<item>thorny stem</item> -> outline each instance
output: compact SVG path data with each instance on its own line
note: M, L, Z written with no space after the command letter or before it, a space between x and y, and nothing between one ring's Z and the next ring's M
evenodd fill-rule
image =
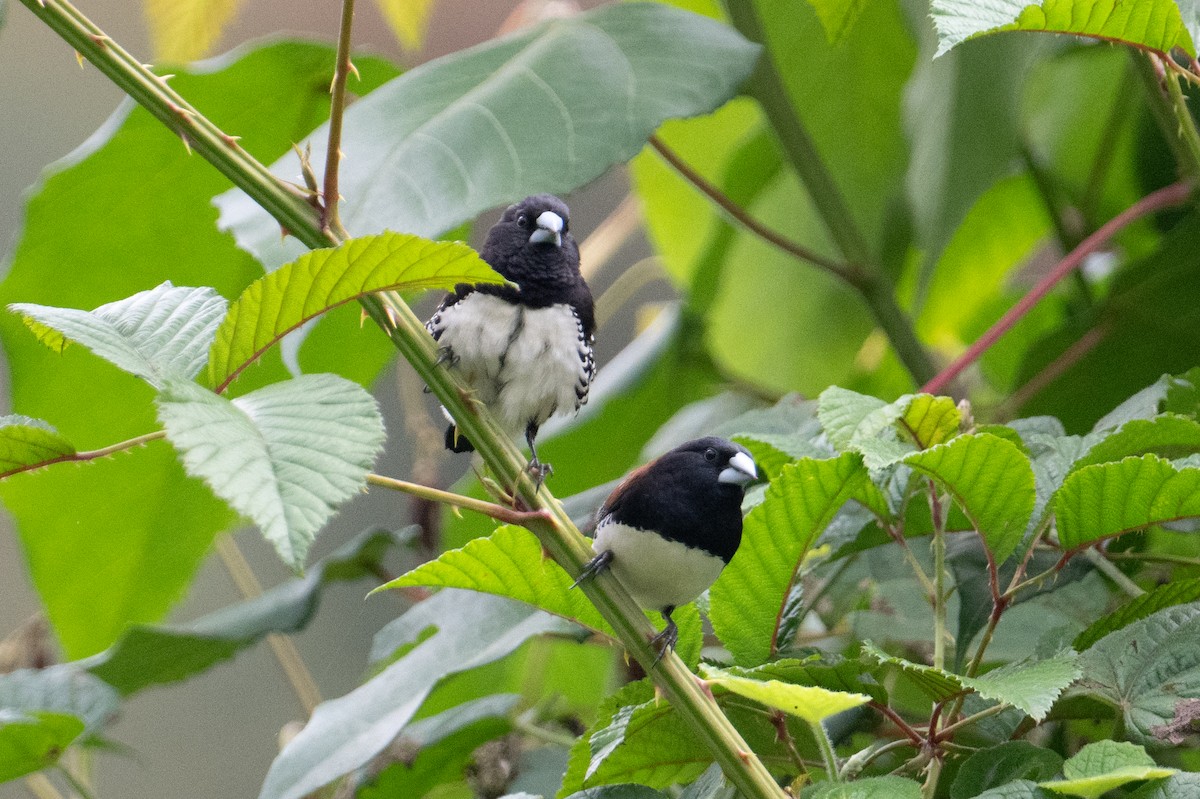
M928 770L926 779L922 786L922 795L924 799L931 799L935 796L942 768L942 759L938 756L932 756L928 762Z
M929 498L933 527L931 547L933 551L934 565L934 610L935 632L933 666L939 670L945 668L945 650L947 611L946 606L945 577L946 568L945 564L946 550L945 516L936 485L930 479L929 484Z
M1107 559L1106 555L1095 548L1090 547L1082 552L1084 558L1129 596L1135 598L1147 593L1121 571L1118 567Z
M306 197L275 178L268 170L235 145L236 141L189 107L185 124L174 111L185 102L64 0L20 0L32 12L152 114L177 131L183 123L194 135L193 148L271 214L290 234L312 249L340 242L337 231L325 231ZM546 486L537 487L528 471L528 462L486 408L477 407L466 388L437 363L436 344L407 304L392 292L367 296L360 301L369 316L381 327L473 443L498 480L527 510L547 510L548 518L531 520L529 526L553 558L575 577L594 553ZM673 652L660 659L649 641L657 632L635 601L612 575L605 573L585 582L581 588L612 627L630 655L644 665L683 720L712 752L729 779L749 799L781 799L785 796L763 764L712 699L702 691L691 672Z
M886 704L872 700L867 705L887 718L901 730L911 743L920 746L923 742L923 738L913 727Z
M532 518L545 520L549 518L545 512L529 512L516 510L494 503L410 482L371 473L367 475L367 483L398 491L420 498L480 513L503 523L527 526Z
M147 444L153 441L165 438L166 434L165 429L145 434L95 450L79 452L75 452L32 464L25 464L0 474L1 479L20 473L50 466L58 463L73 462L80 463L107 457L123 451Z
M961 729L984 719L1002 712L1010 706L1002 703L1001 703L989 707L983 710L961 719L943 728L939 733L939 738L947 738L953 736Z
M809 723L822 757L830 782L838 782L842 779L836 753L832 742L822 722Z
M997 322L968 348L962 355L923 386L921 392L939 394L960 374L975 361L1019 321L1064 278L1081 265L1086 257L1097 251L1120 230L1132 222L1154 212L1183 203L1192 195L1193 185L1188 181L1179 181L1145 196L1100 227L1067 255Z
M1131 560L1152 563L1158 562L1189 566L1200 567L1200 558L1162 553L1118 552L1107 552L1106 557L1110 560Z
M349 236L341 225L338 209L339 198L338 180L341 157L341 138L346 99L346 86L349 73L352 67L350 49L354 10L354 0L343 0L335 69L331 90L332 95L323 191L323 203L320 222L322 230L327 233L331 231L342 237Z

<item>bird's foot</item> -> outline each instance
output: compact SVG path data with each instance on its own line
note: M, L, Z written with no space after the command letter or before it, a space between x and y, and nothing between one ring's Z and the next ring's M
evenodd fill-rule
M659 649L651 668L658 664L668 651L674 650L678 637L678 628L668 612L662 613L667 622L666 628L650 639L650 647Z
M598 554L586 564L575 581L569 587L573 589L581 583L592 578L596 575L608 568L613 558L612 552L607 550Z
M535 491L540 489L546 478L553 474L553 468L551 464L541 462L535 455L530 461L527 467L528 472L535 482Z
M448 346L442 346L438 348L437 357L433 365L436 367L443 364L455 365L459 359L454 353L452 347Z

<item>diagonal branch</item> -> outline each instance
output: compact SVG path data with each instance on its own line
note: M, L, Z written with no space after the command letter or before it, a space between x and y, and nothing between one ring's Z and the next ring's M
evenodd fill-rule
M342 156L340 146L346 98L346 87L348 75L352 68L350 56L351 34L354 15L354 0L343 0L335 71L331 89L332 96L323 191L323 200L320 223L323 231L333 231L342 236L348 236L341 223L338 211L339 195L338 187L339 169Z
M323 230L320 220L301 194L286 186L165 85L158 78L109 39L66 0L21 0L22 4L150 112L174 130L184 130L196 151L278 220L287 231L312 249L339 242L338 234ZM538 487L529 475L525 458L486 409L475 407L468 392L437 361L436 344L407 304L395 293L380 293L360 300L366 312L387 334L476 447L500 483L530 511L546 511L546 518L530 520L529 526L553 558L573 576L578 576L593 551L545 485ZM748 799L784 799L785 795L764 765L674 652L661 658L649 642L656 631L638 605L614 577L606 573L584 583L582 589L614 629L626 650L644 666L684 721L710 750L728 777ZM187 108L187 115L176 114L179 108Z

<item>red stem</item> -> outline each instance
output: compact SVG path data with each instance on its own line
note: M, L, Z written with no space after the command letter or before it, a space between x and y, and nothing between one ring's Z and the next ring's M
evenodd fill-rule
M1179 181L1145 196L1106 223L1085 239L1069 253L994 325L978 339L958 358L922 387L921 392L939 394L957 377L1021 319L1063 279L1080 266L1087 256L1098 250L1121 229L1136 220L1156 211L1183 203L1192 194L1193 186L1189 181Z

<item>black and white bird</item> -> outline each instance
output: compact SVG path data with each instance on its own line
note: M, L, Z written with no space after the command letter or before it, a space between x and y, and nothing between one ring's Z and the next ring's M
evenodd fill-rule
M559 198L547 194L531 196L507 208L488 234L480 256L515 286L460 284L448 295L425 325L441 347L441 359L450 365L514 438L523 434L531 452L530 470L540 479L551 470L539 461L534 443L540 426L556 413L575 411L586 402L595 370L593 347L594 316L592 295L580 272L579 249L569 230L569 209ZM458 453L474 450L473 445L461 435L452 420L446 434L446 447Z
M576 584L608 568L643 607L660 612L667 625L651 642L661 646L659 657L675 645L679 631L671 616L676 607L693 600L713 584L739 548L742 534L741 505L746 484L758 477L755 463L746 448L721 437L706 437L684 443L630 473L609 496L598 512L593 549L598 553L585 567Z

